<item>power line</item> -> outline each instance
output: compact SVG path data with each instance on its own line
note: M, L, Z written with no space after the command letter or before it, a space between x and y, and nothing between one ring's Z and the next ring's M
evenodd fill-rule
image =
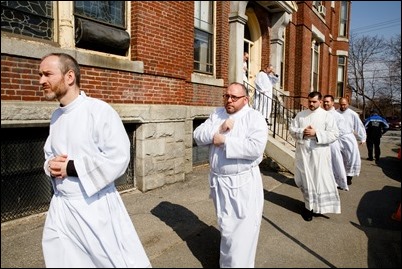
M369 25L351 29L351 31L357 31L364 30L368 28L378 27L383 26L389 24L401 23L401 18L397 18L392 20L381 22L374 24Z
M350 33L354 35L358 35L364 33L376 31L378 31L382 29L400 26L401 24L401 19L399 18L397 19L395 19L387 21L369 25L351 29Z
M364 31L354 32L351 34L358 35L364 33L376 31L387 28L389 28L394 27L399 25L392 25L394 26L389 26L385 27L377 28L368 29ZM400 23L399 24L400 26Z

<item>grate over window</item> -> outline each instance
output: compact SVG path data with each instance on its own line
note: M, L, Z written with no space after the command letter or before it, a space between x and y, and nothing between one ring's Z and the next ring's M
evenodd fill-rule
M124 20L125 12L125 1L74 1L74 15L80 17L93 20L99 22L111 25L111 26L118 27L124 30L125 28L125 18Z
M49 178L45 174L43 169L44 159L44 155L43 148L50 128L36 127L29 128L2 128L1 151L1 222L9 221L15 219L47 211L53 192ZM131 145L130 160L129 167L124 175L115 181L116 187L119 191L130 189L134 187L135 183L134 166L135 148ZM134 141L135 126L127 124L126 129L131 141Z

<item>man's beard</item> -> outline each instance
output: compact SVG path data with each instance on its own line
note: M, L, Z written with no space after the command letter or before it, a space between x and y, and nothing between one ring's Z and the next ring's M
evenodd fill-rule
M64 81L64 79L62 79L53 87L51 87L51 92L45 94L45 99L49 101L58 100L59 100L64 96L66 95L67 91L65 88Z
M49 101L52 101L57 99L56 93L55 92L51 92L47 94L45 94L45 99Z

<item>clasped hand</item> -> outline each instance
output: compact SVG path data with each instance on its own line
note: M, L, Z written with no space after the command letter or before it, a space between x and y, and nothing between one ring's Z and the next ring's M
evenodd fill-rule
M214 135L213 140L213 144L216 146L220 146L224 144L225 142L225 138L226 138L224 134L233 129L234 124L234 120L230 118L224 121L219 128L219 132Z
M49 170L51 176L58 179L63 179L63 178L67 177L67 163L68 163L67 159L67 155L63 154L55 157L48 162L48 172Z
M314 137L316 134L316 132L314 128L310 125L306 127L303 132L303 137L308 137L306 138Z

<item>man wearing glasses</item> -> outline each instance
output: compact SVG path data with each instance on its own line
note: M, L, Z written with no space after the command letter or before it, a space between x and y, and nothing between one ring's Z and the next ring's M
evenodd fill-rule
M254 268L256 252L262 216L264 198L261 174L258 165L262 160L268 137L268 128L261 113L248 106L248 97L246 89L242 83L231 83L223 96L224 107L217 108L206 121L194 130L194 139L199 146L209 146L209 156L210 172L209 176L210 196L213 200L216 211L219 229L221 234L220 253L220 267L243 268Z

